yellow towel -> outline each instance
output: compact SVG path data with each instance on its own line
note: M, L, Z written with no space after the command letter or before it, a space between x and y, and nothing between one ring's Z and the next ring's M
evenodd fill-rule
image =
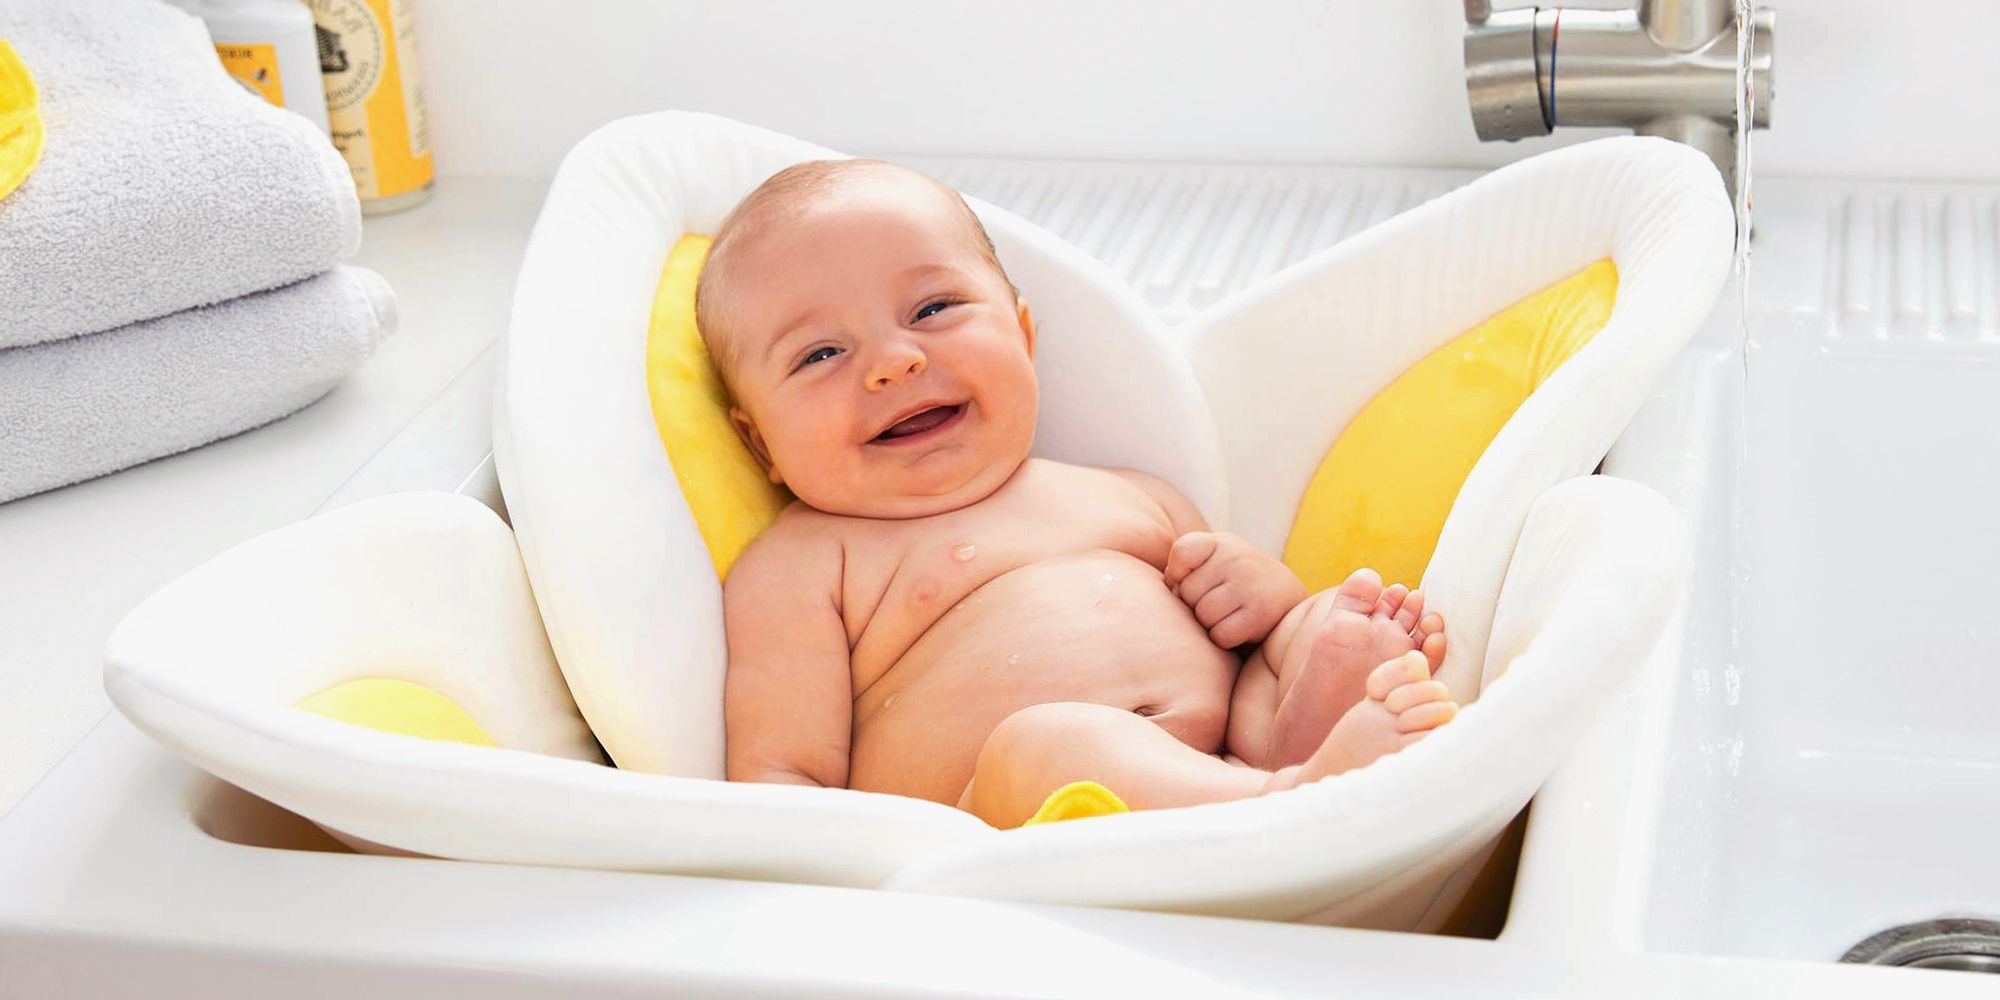
M12 193L36 166L44 145L45 134L38 108L38 97L33 78L10 44L0 39L0 200Z
M1063 786L1050 795L1034 816L1022 826L1130 812L1129 807L1116 795L1103 785L1089 781L1079 781Z

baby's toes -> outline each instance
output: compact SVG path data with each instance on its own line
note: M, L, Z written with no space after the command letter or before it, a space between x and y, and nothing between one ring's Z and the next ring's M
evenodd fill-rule
M1418 620L1413 636L1416 647L1423 652L1434 670L1441 665L1446 649L1446 643L1443 618L1434 612L1423 616Z
M1372 613L1373 617L1392 620L1396 618L1409 593L1408 587L1398 583L1386 587Z
M1370 614L1379 602L1383 592L1383 586L1379 575L1372 569L1363 568L1357 570L1337 587L1333 602L1336 609L1355 612L1364 616Z
M1413 650L1383 663L1370 672L1366 681L1366 691L1369 698L1382 701L1400 687L1430 680L1430 666L1421 653Z
M1423 639L1420 649L1433 672L1442 666L1446 652L1446 640L1444 632L1436 632L1428 635Z
M1425 701L1396 716L1396 725L1399 732L1404 734L1427 732L1445 724L1454 718L1460 708L1455 701Z
M1426 597L1421 590L1411 590L1394 613L1394 620L1399 630L1406 635L1413 635L1421 618L1421 611Z
M1402 685L1391 691L1384 701L1385 708L1392 713L1400 714L1424 703L1452 700L1449 688L1435 679Z

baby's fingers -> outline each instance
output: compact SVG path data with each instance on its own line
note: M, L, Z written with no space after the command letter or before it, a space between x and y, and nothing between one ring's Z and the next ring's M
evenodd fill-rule
M1170 589L1177 589L1184 578L1207 561L1218 549L1218 537L1212 532L1189 532L1181 535L1170 548L1163 580Z
M1235 597L1232 586L1225 583L1214 587L1191 604L1197 621L1206 629L1213 629L1232 614L1246 605Z
M1231 612L1208 630L1212 643L1221 649L1234 649L1247 643L1256 642L1263 638L1259 633L1259 625L1256 612L1248 606L1242 606Z

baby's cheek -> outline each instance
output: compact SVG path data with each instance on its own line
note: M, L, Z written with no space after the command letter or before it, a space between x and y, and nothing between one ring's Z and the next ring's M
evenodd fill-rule
M1037 402L1037 386L1030 370L1025 376L1018 375L1006 381L991 403L1000 410L1000 423L1017 432L1032 435L1035 423Z

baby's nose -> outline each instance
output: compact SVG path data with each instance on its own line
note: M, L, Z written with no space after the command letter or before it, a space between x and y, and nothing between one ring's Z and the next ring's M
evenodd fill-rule
M869 379L869 387L876 390L900 383L922 372L928 364L923 352L914 345L905 343L884 350Z

